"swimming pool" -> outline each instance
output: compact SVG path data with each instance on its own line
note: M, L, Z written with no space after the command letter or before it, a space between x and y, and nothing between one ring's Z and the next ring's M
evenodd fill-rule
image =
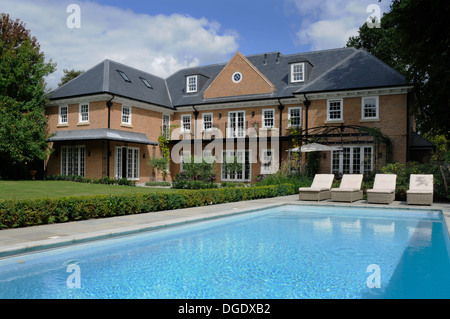
M37 298L66 299L155 298L225 299L350 298L450 298L450 274L449 241L445 223L441 213L434 211L286 205L214 220L139 234L12 257L0 260L0 298L7 299L12 298L33 299Z

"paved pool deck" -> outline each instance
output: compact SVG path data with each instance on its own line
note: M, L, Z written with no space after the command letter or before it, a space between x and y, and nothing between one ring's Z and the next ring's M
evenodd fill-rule
M166 227L185 224L191 222L202 221L241 213L251 210L256 210L285 204L336 206L360 207L398 208L416 210L416 209L439 210L443 212L447 227L450 235L450 203L435 203L431 206L414 206L401 202L396 201L389 205L375 204L367 204L366 200L349 203L332 202L328 200L318 202L308 201L300 201L298 195L222 204L182 209L123 216L101 219L37 226L25 228L0 230L0 258L73 244L96 240L104 239L158 229Z

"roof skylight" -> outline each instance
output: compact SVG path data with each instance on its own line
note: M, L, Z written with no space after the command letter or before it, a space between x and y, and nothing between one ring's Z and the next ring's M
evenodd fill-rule
M149 83L147 79L140 77L141 80L147 88L153 89L153 88L150 83Z
M116 71L120 74L124 81L131 83L131 82L130 78L122 71L118 70Z

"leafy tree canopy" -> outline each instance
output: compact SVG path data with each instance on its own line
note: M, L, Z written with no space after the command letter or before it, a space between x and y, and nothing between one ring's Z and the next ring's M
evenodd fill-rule
M61 82L57 85L60 86L61 86L67 83L73 79L74 79L85 72L84 70L74 70L76 69L69 70L65 69L63 70L64 74L62 78L61 77Z
M446 0L393 0L389 12L384 15L381 20L381 28L370 28L365 24L359 28L359 35L348 40L347 45L365 49L404 75L408 81L414 85L413 93L415 97L418 129L423 133L428 132L434 135L443 134L450 139L450 56L450 25L447 20L450 15L450 7Z
M2 164L0 168L0 177L13 176L15 169L37 159L45 160L49 152L47 140L47 121L44 108L48 92L44 78L55 70L55 64L45 62L45 58L35 37L30 36L30 32L20 20L12 20L8 14L2 13L0 17L0 160Z

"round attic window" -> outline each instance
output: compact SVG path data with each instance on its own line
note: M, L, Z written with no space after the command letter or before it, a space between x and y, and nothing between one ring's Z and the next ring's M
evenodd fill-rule
M239 72L235 72L232 77L233 82L235 83L239 83L242 79L242 74Z

